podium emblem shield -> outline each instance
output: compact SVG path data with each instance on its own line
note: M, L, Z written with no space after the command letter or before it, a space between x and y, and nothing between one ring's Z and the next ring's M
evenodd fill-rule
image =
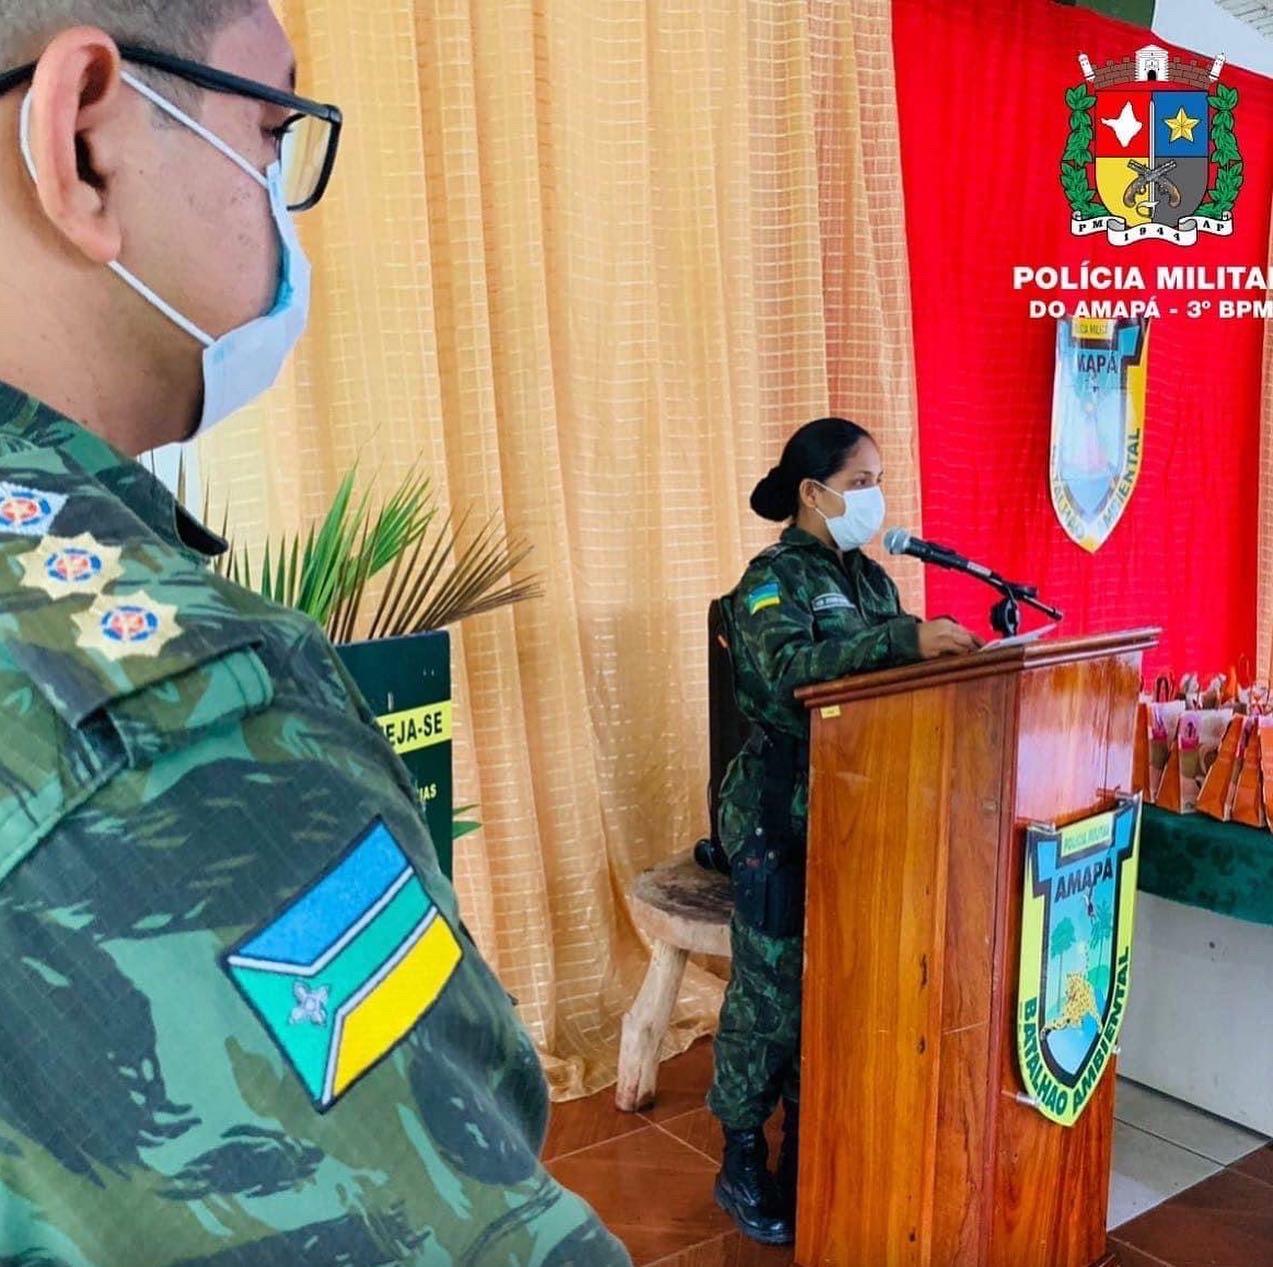
M1141 802L1139 797L1126 799L1114 810L1064 828L1031 825L1026 834L1018 1006L1018 1049L1022 1079L1037 1111L1060 1125L1072 1126L1079 1118L1109 1066L1124 1019L1129 985L1133 917L1137 875Z

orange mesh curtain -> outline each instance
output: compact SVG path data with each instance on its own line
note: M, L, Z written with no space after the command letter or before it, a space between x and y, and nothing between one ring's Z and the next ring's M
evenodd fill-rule
M843 0L809 0L822 233L824 319L827 343L831 411L864 422L881 443L890 523L922 528L909 277L892 51L891 8L887 3L847 3ZM923 612L922 565L909 560L892 567L909 611Z
M329 199L302 224L317 283L312 334L272 397L207 441L202 457L214 508L229 503L234 536L246 543L315 520L351 462L387 488L418 460L432 475L444 506L497 514L533 543L548 595L541 601L469 623L458 632L455 665L457 798L478 803L485 831L458 846L457 883L467 922L537 1038L558 1097L590 1093L614 1079L619 1019L638 988L647 958L621 896L638 871L690 844L706 830L706 608L773 533L746 510L747 495L796 425L835 406L881 433L897 517L919 522L905 254L887 0L418 0L286 0L280 8L298 46L307 92L339 102L348 114L345 149ZM715 1024L721 981L693 968L666 1046L669 1055Z

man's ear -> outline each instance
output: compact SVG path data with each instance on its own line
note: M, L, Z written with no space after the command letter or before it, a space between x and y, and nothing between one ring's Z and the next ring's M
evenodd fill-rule
M108 193L110 182L121 163L130 123L124 112L135 109L122 78L118 48L109 35L95 28L81 27L61 32L38 61L31 90L29 136L39 202L48 220L68 242L94 264L104 265L118 259L122 244L122 229L113 213Z

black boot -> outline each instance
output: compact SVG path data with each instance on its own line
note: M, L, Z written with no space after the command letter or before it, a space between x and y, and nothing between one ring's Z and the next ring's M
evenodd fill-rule
M781 1145L777 1166L776 1179L780 1208L788 1219L794 1224L797 1209L799 1133L799 1102L784 1098L783 1140Z
M733 1130L726 1128L725 1133L724 1163L715 1185L715 1200L734 1220L741 1232L749 1238L764 1244L786 1245L794 1242L794 1225L781 1211L773 1180L767 1169L768 1153L767 1143L762 1130Z

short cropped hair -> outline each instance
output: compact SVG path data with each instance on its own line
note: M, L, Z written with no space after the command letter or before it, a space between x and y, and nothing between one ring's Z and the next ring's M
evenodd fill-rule
M122 44L138 44L193 60L203 60L215 36L234 19L251 11L260 0L0 0L0 72L36 59L58 32L79 25L97 26Z

